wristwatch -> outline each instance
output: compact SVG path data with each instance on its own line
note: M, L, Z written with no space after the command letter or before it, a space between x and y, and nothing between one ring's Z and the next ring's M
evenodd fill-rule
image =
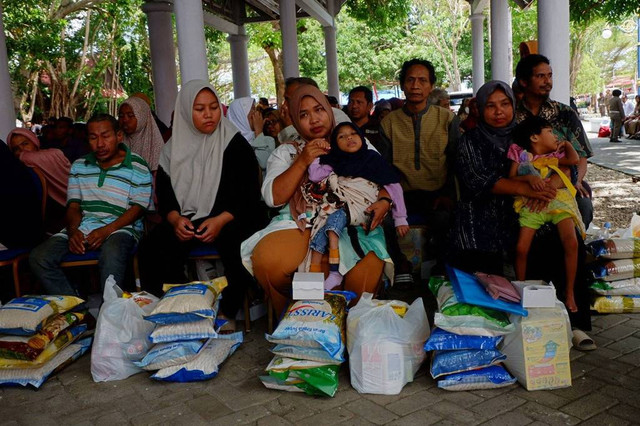
M393 200L391 198L387 197L381 197L376 201L387 201L389 204L390 209L393 205Z

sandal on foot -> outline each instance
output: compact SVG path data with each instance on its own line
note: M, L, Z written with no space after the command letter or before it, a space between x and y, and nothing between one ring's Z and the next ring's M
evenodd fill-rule
M573 329L573 336L572 340L573 346L576 350L583 351L591 351L596 349L597 347L595 343L592 338L587 335L584 331L577 329Z
M235 332L236 332L236 324L235 320L226 318L225 319L227 322L219 328L218 333L222 335L231 334Z
M395 276L394 280L394 284L393 286L399 290L404 291L411 289L413 287L414 283L413 275L409 273L404 274L399 274Z

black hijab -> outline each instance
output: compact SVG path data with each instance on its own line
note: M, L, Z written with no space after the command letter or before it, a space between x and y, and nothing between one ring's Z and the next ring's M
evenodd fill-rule
M368 149L364 136L359 128L350 122L343 122L336 126L333 131L330 138L331 149L329 153L320 157L320 163L330 165L338 176L351 177L361 177L382 186L393 183L399 183L399 178L397 174L389 163L381 157L381 155L373 150ZM337 137L339 130L346 126L351 127L361 138L362 144L359 150L353 153L348 153L341 150L338 146L337 141Z
M515 97L511 88L507 83L497 80L491 80L483 85L478 91L476 95L476 99L479 112L479 121L477 127L483 136L501 150L506 151L513 140L511 136L512 131L516 124L515 119L516 104ZM499 128L492 127L485 122L484 117L484 110L488 99L496 90L500 90L504 92L509 99L511 99L513 108L513 116L512 120L507 126Z

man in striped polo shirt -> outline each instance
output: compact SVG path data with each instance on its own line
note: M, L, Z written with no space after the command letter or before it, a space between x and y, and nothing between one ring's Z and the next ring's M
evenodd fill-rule
M30 256L30 266L48 294L77 294L77 290L73 288L59 266L64 256L70 253L83 254L91 250L100 250L99 261L100 282L103 287L108 275L113 275L117 283L121 284L124 278L128 259L142 232L142 215L151 206L152 176L146 162L122 143L123 133L119 130L117 120L109 114L97 114L88 121L89 142L92 152L72 164L69 180L67 198L66 229L56 234L33 250Z

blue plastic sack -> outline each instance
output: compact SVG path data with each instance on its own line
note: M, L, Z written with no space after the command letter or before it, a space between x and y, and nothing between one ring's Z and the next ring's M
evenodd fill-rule
M154 346L145 356L142 360L133 362L135 365L145 370L157 370L168 367L185 363L193 359L203 346L203 342L195 340L189 341L182 341L167 343L162 343Z
M435 351L432 359L431 370L431 374L434 379L441 376L486 367L497 364L507 357L497 350L456 350L454 351Z
M424 351L441 350L458 350L481 349L487 350L492 349L496 349L497 345L502 341L502 336L491 337L487 336L458 335L435 327L424 346Z
M267 340L272 343L324 349L333 359L342 360L345 347L343 332L345 327L347 312L347 304L356 295L351 292L327 291L324 300L298 300L291 303L275 331L270 335L266 335Z
M243 340L243 335L241 331L226 335L221 335L217 338L208 340L193 359L183 364L164 368L156 372L151 378L162 381L175 382L188 382L208 380L217 376L221 364L225 360L239 347Z
M437 382L438 387L446 390L455 391L464 391L470 390L493 389L508 386L513 384L517 381L512 375L508 373L504 367L496 365L475 370L452 374L445 377Z

